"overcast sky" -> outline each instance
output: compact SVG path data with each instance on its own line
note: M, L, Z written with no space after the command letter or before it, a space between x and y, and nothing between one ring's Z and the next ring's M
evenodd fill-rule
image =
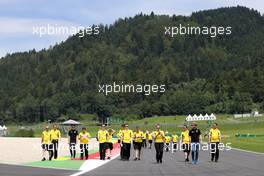
M4 56L8 53L11 53L30 50L34 48L37 50L48 47L66 39L68 35L48 35L41 37L33 34L33 27L47 26L47 24L61 26L88 26L101 23L106 24L113 23L116 19L126 17L133 16L141 12L148 14L152 11L156 14L166 14L170 15L174 14L179 15L190 15L192 12L202 10L223 7L240 5L255 9L264 14L264 0L95 0L24 0L0 0L0 57Z

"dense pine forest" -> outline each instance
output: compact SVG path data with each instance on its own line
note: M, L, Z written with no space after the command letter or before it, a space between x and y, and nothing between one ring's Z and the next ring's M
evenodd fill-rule
M55 120L64 114L76 119L78 114L95 114L99 117L119 116L127 118L140 118L158 115L167 115L197 113L239 113L250 112L254 110L264 111L264 16L254 10L240 6L195 12L189 16L144 14L139 14L130 18L118 19L114 24L107 26L101 24L100 28L103 29L99 35L86 35L82 38L76 35L69 37L66 41L49 48L36 52L34 49L28 52L9 54L0 60L0 119L11 122L37 122L49 119ZM197 26L232 26L232 34L213 37L201 35L179 35L172 37L164 36L164 26L176 26L180 24L189 24ZM166 84L166 92L152 94L148 96L140 93L114 93L107 95L98 92L98 84L110 84L114 82L122 82L130 84Z

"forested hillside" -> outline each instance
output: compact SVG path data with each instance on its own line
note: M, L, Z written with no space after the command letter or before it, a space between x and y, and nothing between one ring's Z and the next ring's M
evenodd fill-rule
M139 14L132 18L119 19L113 25L100 27L105 29L98 35L87 35L83 38L73 36L49 49L38 52L33 51L8 55L0 60L0 119L7 121L15 121L36 122L51 119L55 120L62 114L74 117L80 113L96 114L100 117L119 115L129 118L139 118L157 115L164 115L198 113L236 113L249 112L253 109L264 110L264 18L259 12L243 7L231 7L197 12L188 17L184 16L150 15ZM114 93L107 96L98 92L98 84L114 83L114 81L132 84L166 84L166 92L153 94L148 96L136 93ZM181 24L190 24L200 26L232 26L232 34L213 37L201 35L179 35L172 38L164 35L164 26L175 26Z

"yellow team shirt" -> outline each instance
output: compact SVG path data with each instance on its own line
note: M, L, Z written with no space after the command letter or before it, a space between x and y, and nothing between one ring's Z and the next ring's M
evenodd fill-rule
M90 133L86 131L87 132L80 132L79 135L80 144L88 144L89 142L89 138L91 137Z
M132 130L123 130L122 135L122 141L125 143L131 143L132 137L133 139L133 134Z
M118 139L121 140L123 129L120 129L117 135Z
M103 143L107 142L107 141L109 134L107 130L102 131L104 130L99 130L98 133L98 137L99 143Z
M185 144L189 144L190 143L189 130L187 130L182 132L181 131L182 143Z
M137 142L143 142L144 133L141 131L137 132L134 132L134 141Z
M107 142L112 143L113 143L112 139L113 137L113 133L108 133L108 135Z
M42 132L42 144L50 144L50 131L46 131L46 130Z
M209 142L220 142L220 138L221 134L219 129L212 129L214 128L210 129L210 130L211 141Z
M152 140L152 135L154 134L150 133L148 135L148 140Z
M159 131L155 131L153 132L153 136L154 138L156 143L163 143L164 141L164 131L161 131L157 132ZM160 134L157 133L161 132L160 133Z
M170 143L171 139L171 137L169 136L165 136L165 143Z
M146 137L146 133L142 132L143 134L143 139L144 139L148 138Z
M53 130L50 130L51 141L52 140L57 140L62 137L61 136L60 130L56 129L58 130L51 129Z
M178 139L178 136L176 134L172 136L172 139L173 143L177 143Z

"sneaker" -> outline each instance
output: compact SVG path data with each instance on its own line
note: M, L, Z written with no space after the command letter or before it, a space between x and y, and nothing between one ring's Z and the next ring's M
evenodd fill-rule
M140 158L137 159L140 160Z
M136 159L138 158L134 158L134 161L138 160Z
M41 161L45 161L46 160L45 156Z
M110 158L112 157L107 157L108 160L112 159Z
M193 166L195 163L195 161L192 161Z

